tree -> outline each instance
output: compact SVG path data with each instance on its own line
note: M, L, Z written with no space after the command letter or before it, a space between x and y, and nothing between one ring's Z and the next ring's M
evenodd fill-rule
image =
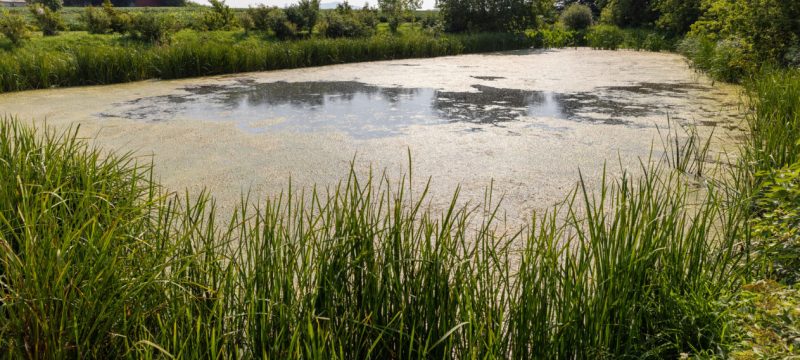
M14 46L20 45L22 41L28 38L27 25L23 17L16 13L11 13L5 9L0 12L0 32L11 41Z
M786 56L796 50L800 45L800 1L778 0L702 0L701 5L705 12L698 21L691 26L691 35L704 37L714 41L721 41L738 42L746 56L752 56L747 61L754 63L765 62L788 62Z
M556 6L559 11L564 10L573 4L578 4L588 6L592 11L595 16L599 16L600 12L605 4L603 0L564 0L556 2Z
M658 27L674 35L681 35L687 33L690 29L691 25L699 19L702 13L700 0L656 0L654 4L655 9L660 12L660 16L656 23Z
M388 19L390 29L392 32L396 32L400 22L407 11L411 10L415 10L421 7L422 1L420 0L378 0L380 10Z
M475 31L521 31L530 27L538 26L538 17L547 14L553 6L553 2L549 0L439 0L438 3L446 31L452 32Z
M298 4L288 7L285 11L289 21L297 25L298 29L306 29L309 35L311 35L314 27L317 23L319 16L319 8L320 0L300 0Z
M564 10L561 15L561 21L565 27L571 30L584 30L593 24L593 15L591 10L588 6L577 3L573 3Z
M58 11L55 11L48 7L40 3L34 3L29 6L30 11L42 32L44 36L51 36L56 35L59 31L65 29L62 20Z
M45 7L54 12L56 12L63 8L64 5L63 0L34 0L29 2L30 5L34 5L39 4Z
M602 12L601 20L608 22L621 27L634 27L648 25L652 23L658 18L658 14L652 5L650 0L609 0L605 5Z

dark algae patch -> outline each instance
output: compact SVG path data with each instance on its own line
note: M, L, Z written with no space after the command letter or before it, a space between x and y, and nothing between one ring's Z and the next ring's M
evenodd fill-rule
M355 81L266 82L258 83L251 79L238 79L231 83L189 86L183 88L184 94L148 97L118 104L111 110L101 113L105 117L117 117L154 122L167 121L182 116L203 120L237 121L243 129L252 132L277 131L340 131L357 138L370 138L399 135L407 126L455 123L469 123L484 126L500 125L512 121L526 121L535 126L537 119L546 118L587 123L649 127L653 125L636 119L669 112L668 106L647 102L653 95L679 97L703 87L692 84L663 84L645 83L629 86L604 87L592 92L579 92L567 93L504 88L473 84L472 91L445 91L427 88L388 87L371 85ZM495 80L503 77L472 77L484 80Z

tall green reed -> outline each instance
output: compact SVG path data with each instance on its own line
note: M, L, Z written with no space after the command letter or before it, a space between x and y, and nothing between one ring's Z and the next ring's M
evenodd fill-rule
M60 46L29 46L14 50L0 57L0 92L67 86L109 84L156 78L167 79L326 65L342 63L450 55L518 49L530 47L532 43L523 35L491 33L440 36L436 37L419 34L396 36L379 35L368 38L315 39L281 42L274 42L251 38L233 42L203 36L188 31L170 45L150 46L126 41L85 45L75 41L66 42Z

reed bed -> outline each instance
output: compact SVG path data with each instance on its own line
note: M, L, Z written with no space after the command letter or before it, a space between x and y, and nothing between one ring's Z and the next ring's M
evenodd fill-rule
M668 168L665 161L642 161L643 177L603 178L597 191L591 191L582 180L559 208L532 216L529 226L517 232L497 232L491 189L480 212L459 203L457 189L449 208L437 213L427 208L427 191L412 193L411 180L352 174L335 189L288 190L279 197L261 201L245 198L228 221L220 221L210 194L178 195L167 192L152 180L152 168L129 154L104 154L77 137L77 129L61 132L22 125L18 120L6 117L0 127L0 230L0 352L11 358L392 358L519 358L678 357L681 353L710 354L719 350L727 320L719 302L737 283L744 252L740 251L740 217L722 191L709 184L699 205L688 203L694 192L681 173Z
M329 39L324 38L282 42L274 42L252 37L234 43L187 31L169 45L153 46L123 41L83 44L79 41L71 41L48 46L28 46L11 51L0 58L0 92L71 86L109 84L157 78L167 79L315 66L352 62L441 56L529 48L533 43L524 35L496 33L432 36L421 34L398 36L381 35L365 38Z

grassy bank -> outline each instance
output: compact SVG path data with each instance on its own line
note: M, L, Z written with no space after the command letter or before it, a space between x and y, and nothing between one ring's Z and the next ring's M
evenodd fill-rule
M109 84L156 78L162 79L293 68L351 62L439 56L526 48L530 46L530 39L511 34L489 33L433 37L422 34L413 34L402 36L377 36L366 38L315 39L281 42L266 40L254 35L241 37L241 33L199 33L184 29L169 45L156 46L133 43L115 35L70 34L52 38L38 38L0 58L0 91L13 91L67 86Z

